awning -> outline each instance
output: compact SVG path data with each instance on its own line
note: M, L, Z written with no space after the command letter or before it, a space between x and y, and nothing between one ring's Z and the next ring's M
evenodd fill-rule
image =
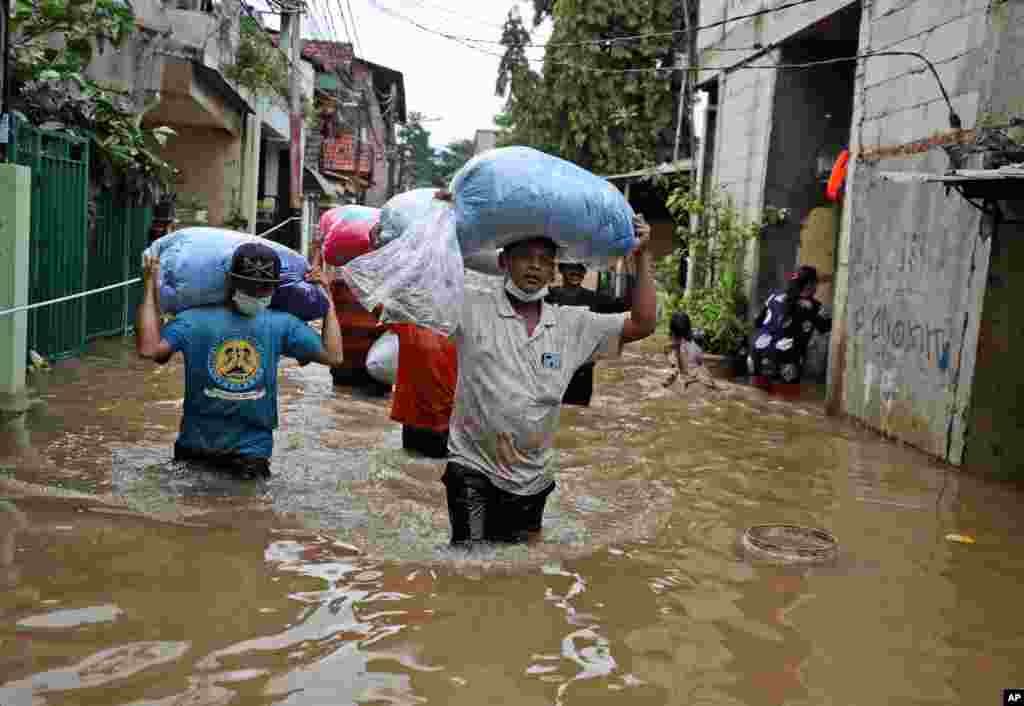
M1024 165L1014 164L997 169L979 170L954 170L945 174L935 174L915 172L882 172L878 175L884 180L896 183L937 183L959 188L967 198L1014 200L1021 199L1024 192Z
M678 173L689 173L693 171L693 160L686 159L671 163L667 163L646 168L626 173L601 177L609 181L626 181L650 178L656 176L661 176Z
M331 199L336 199L341 195L336 187L326 178L316 170L307 166L304 169L303 192L317 191Z
M210 90L217 94L243 116L255 112L248 103L224 78L220 72L207 66L202 61L192 60L192 67L197 80L202 83Z
M328 170L323 170L321 174L343 184L346 190L349 191L357 187L365 190L369 188L370 184L366 179L353 175L343 174Z

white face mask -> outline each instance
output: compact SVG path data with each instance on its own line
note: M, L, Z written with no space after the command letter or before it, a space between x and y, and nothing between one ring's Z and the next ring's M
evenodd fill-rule
M509 276L506 275L504 285L505 291L519 301L526 303L530 303L542 300L549 292L548 286L542 287L533 293L527 293L516 285Z
M240 313L247 316L253 317L269 307L272 299L272 295L264 297L253 297L240 290L236 290L233 297L233 300Z

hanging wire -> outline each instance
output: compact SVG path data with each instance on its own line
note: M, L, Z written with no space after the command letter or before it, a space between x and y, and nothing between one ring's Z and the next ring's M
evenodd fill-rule
M593 45L604 46L619 43L633 42L653 38L671 37L680 34L684 34L690 31L685 29L614 37L598 38L576 42L525 43L518 46L533 48L564 47L575 47ZM377 3L373 3L377 9L416 26L421 30L460 42L495 45L503 45L503 41L497 40L476 38L451 34L428 27L392 8ZM809 4L821 0L795 0L795 1L774 7L726 18L722 20L695 27L692 31L700 31L719 27L731 23L783 11L791 8Z

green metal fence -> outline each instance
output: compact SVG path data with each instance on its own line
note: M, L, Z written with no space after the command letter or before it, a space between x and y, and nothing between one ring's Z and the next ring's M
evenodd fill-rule
M90 237L88 289L95 289L141 276L140 252L148 245L148 236L153 216L152 207L134 205L114 192L106 191L97 196L95 229ZM126 333L134 324L135 309L141 299L141 283L90 296L87 302L87 338L91 340L98 337Z
M115 192L103 191L97 196L95 228L89 233L89 139L39 129L17 118L7 159L32 169L30 268L29 304L36 303L113 284L141 276L140 252L147 246L153 208L133 205ZM134 324L134 311L142 296L140 283L64 303L34 309L28 313L28 347L53 360L80 355L88 341L100 336L124 333Z
M16 118L8 156L9 161L29 167L32 171L29 284L29 303L35 303L83 291L87 281L87 260L89 140L66 134L40 130ZM50 358L63 358L80 354L86 340L86 300L78 300L33 310L28 313L28 343L30 348Z

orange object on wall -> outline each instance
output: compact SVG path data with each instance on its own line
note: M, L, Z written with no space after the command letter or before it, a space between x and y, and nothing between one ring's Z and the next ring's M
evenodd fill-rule
M830 201L837 201L844 187L847 175L849 158L849 151L844 149L840 154L833 168L828 182L826 194Z
M438 432L447 432L453 407L457 378L457 353L455 345L449 338L424 327L404 323L389 325L388 329L396 333L399 339L398 373L393 395L391 419L405 425Z

